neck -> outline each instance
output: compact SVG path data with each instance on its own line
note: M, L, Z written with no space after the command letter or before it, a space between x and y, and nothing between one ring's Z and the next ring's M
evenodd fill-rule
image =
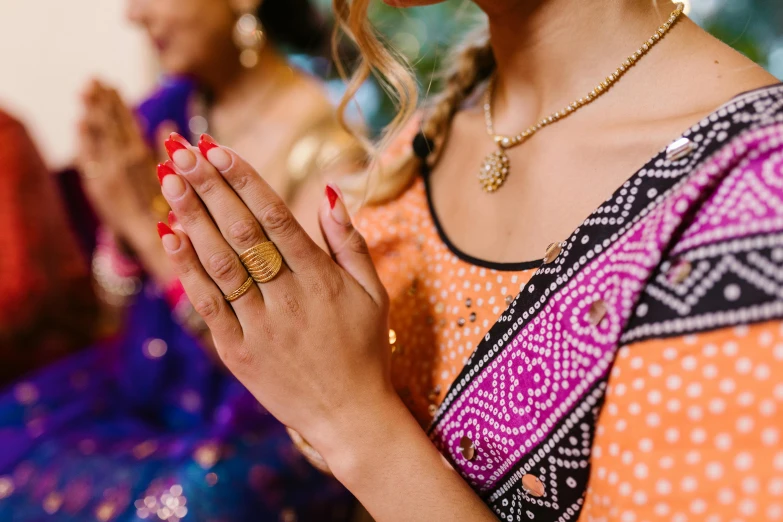
M232 65L219 68L219 73L210 78L205 78L202 82L211 93L216 107L226 108L235 106L247 108L248 101L265 96L282 77L290 75L290 69L286 61L278 52L267 45L260 52L257 65L252 68L244 68L239 62L238 58L228 61Z
M529 0L497 8L497 0L476 0L488 16L492 47L497 62L494 102L498 132L510 131L522 121L535 121L583 96L615 69L652 34L674 9L674 4L663 0L656 4L651 0Z
M209 90L212 96L212 105L210 109L210 132L219 139L229 144L247 131L247 127L258 120L257 115L268 106L265 102L277 92L282 83L293 78L293 73L285 59L269 46L261 50L258 63L252 68L243 68L237 58L231 62L231 67L223 66L220 72L210 80L202 79L202 85Z

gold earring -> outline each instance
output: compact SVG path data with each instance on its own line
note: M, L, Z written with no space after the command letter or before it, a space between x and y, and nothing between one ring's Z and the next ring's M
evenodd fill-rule
M260 19L253 12L248 12L241 15L236 23L234 31L234 41L240 51L240 62L242 66L249 69L255 67L259 60L259 54L266 41L266 37Z

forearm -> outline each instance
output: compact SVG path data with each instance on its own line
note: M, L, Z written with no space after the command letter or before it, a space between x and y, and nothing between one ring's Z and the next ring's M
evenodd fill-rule
M439 453L402 402L398 399L389 402L379 415L369 414L352 419L350 423L342 423L344 434L337 436L344 446L330 450L327 459L334 474L360 501L377 522L424 521L476 522L497 520L485 504Z

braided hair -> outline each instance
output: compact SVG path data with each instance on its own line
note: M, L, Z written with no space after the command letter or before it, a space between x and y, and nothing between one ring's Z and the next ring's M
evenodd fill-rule
M346 34L357 46L361 56L340 108L341 116L361 84L371 74L375 74L396 102L398 113L386 129L379 144L373 148L368 142L365 146L375 160L361 181L349 178L343 181L343 190L352 201L361 200L369 204L379 203L396 197L407 187L424 165L431 168L436 164L445 145L453 119L460 107L493 72L496 64L489 40L489 31L486 24L476 29L455 49L444 75L443 89L424 107L420 131L412 147L396 155L391 164L381 166L377 160L384 149L388 148L416 111L416 84L410 68L406 62L381 43L367 18L367 8L370 0L332 0L338 24L334 42L338 39L338 33Z

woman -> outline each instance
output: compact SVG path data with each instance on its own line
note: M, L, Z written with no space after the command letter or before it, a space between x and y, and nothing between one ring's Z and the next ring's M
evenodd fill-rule
M783 88L769 74L703 32L673 5L670 16L646 0L588 2L476 0L488 17L489 37L464 45L440 98L425 113L409 162L397 161L371 189L370 199L393 197L361 218L378 273L336 187L330 184L318 215L333 258L321 253L273 190L234 152L217 146L205 155L187 148L172 154L178 175L164 178L163 193L185 230L163 230L162 242L192 302L209 325L222 360L273 415L302 434L377 520L746 520L779 517L783 454L779 450L781 385L771 376L781 369L781 296L779 288L783 247ZM363 0L336 8L373 65L388 73L389 56L367 36ZM217 253L230 258L232 269L218 273L198 260ZM256 220L255 233L240 238L228 233L232 223ZM268 237L286 262L277 272L269 250ZM410 166L426 167L421 180L406 175ZM257 278L258 260L277 277ZM239 287L241 298L224 300ZM241 289L248 277L260 283Z
M310 466L296 450L286 432L213 357L210 338L195 318L151 225L168 213L155 177L156 152L151 145L161 135L206 127L252 159L257 168L278 173L273 182L292 206L303 209L299 217L317 227L314 205L322 191L318 170L325 171L352 142L340 129L317 80L289 67L281 53L284 46L311 51L324 43L322 27L308 1L231 2L223 0L132 1L129 5L129 17L143 26L156 45L163 67L176 80L169 80L133 114L113 90L95 82L85 94L86 114L81 129L80 162L85 188L103 223L92 267L103 299L121 309L124 325L114 341L97 346L17 383L0 397L0 519L20 521L52 517L56 520L134 520L155 517L168 520L345 520L353 500L338 483ZM168 149L183 148L184 140L178 136L167 141ZM157 176L164 177L172 168L161 164Z

